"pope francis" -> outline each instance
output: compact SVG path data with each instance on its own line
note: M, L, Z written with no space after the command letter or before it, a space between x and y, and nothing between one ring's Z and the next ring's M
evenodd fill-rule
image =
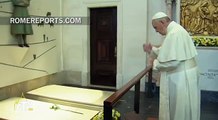
M197 66L195 58L197 53L196 49L192 41L192 39L186 30L180 25L170 19L166 14L162 12L157 12L152 18L152 25L156 32L160 33L160 34L165 36L165 39L160 47L155 47L148 43L144 44L144 51L149 53L154 68L161 72L160 83L160 97L159 116L159 120L200 120L200 93L199 84L198 79L199 81L199 75Z

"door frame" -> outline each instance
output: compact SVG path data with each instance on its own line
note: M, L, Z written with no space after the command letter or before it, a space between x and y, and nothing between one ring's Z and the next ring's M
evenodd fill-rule
M88 1L83 3L86 6L87 10L87 17L90 18L90 8L94 8L109 7L117 7L117 66L116 85L116 89L119 89L122 85L123 81L122 68L122 53L123 53L122 49L123 41L122 30L123 26L122 21L122 12L123 14L122 7L122 3L119 1L112 1L110 2L106 1L104 2ZM82 86L94 86L90 84L90 47L90 27L91 26L87 25L87 38L84 38L83 43L83 54L83 65L81 78L82 80ZM107 87L110 88L112 87Z

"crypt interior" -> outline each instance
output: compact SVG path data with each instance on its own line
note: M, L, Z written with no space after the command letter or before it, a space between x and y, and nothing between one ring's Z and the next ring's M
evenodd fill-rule
M152 70L152 66L148 65L148 56L143 50L142 44L149 42L157 46L161 45L164 37L156 33L152 26L152 16L157 12L161 11L166 13L171 19L184 27L192 37L198 53L197 60L200 75L199 82L201 93L201 120L218 120L218 59L217 55L218 51L218 0L113 0L20 0L25 4L19 4L18 0L0 0L0 29L1 33L0 50L0 74L1 78L0 83L0 120L109 120L157 120L159 113L159 87L158 82L160 75L158 71ZM40 18L54 18L67 20L69 22L53 24L50 22L40 22L31 24L32 31L28 28L31 32L21 36L10 34L14 24L9 24L8 19L16 14L25 14L34 19ZM19 10L19 6L25 7L25 10Z

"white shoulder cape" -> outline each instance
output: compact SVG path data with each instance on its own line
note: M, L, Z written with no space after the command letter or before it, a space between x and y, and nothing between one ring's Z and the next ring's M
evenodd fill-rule
M157 59L161 62L166 62L174 60L180 60L178 61L190 59L196 56L197 54L197 52L192 40L192 39L188 33L183 27L176 23L172 21L168 26L167 29L167 34L165 40L164 40L160 49L159 52Z

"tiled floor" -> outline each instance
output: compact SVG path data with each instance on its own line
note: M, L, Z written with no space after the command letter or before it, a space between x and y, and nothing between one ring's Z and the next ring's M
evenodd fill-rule
M201 120L218 120L218 92L210 92L202 91L201 94ZM153 98L147 98L145 93L141 93L140 104L140 115L143 120L146 120L148 116L149 117L158 117L159 98L158 94L156 93L155 93ZM128 92L127 94L123 96L121 100L119 101L115 107L121 114L122 115L124 115L129 112L133 111L133 108L134 92ZM124 117L121 117L121 120L124 120Z

